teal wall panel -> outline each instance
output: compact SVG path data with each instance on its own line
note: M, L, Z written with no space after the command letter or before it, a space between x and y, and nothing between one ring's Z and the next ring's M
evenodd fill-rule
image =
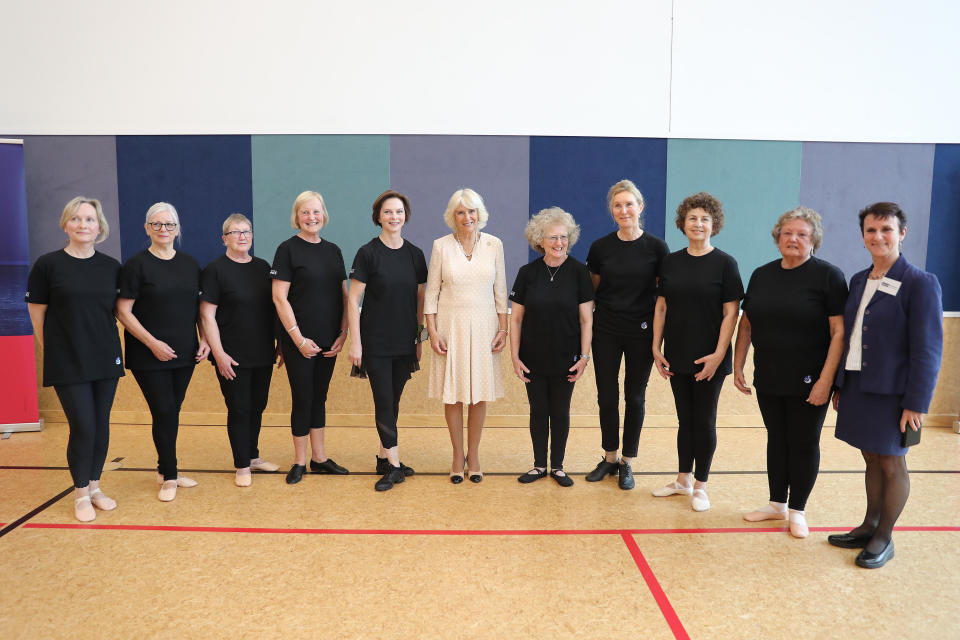
M321 236L337 244L341 248L348 271L358 248L379 232L379 228L373 225L370 214L373 200L389 186L390 172L389 136L357 135L283 135L279 136L253 136L251 141L253 174L254 230L255 234L254 253L271 263L278 244L297 232L290 227L291 207L296 196L304 190L313 190L322 193L330 215L330 224L321 231Z
M725 226L713 240L713 245L736 257L745 286L754 268L780 256L769 233L780 214L797 206L799 201L802 147L800 142L739 141L719 140L672 140L668 141L667 173L666 240L672 250L684 248L688 242L675 225L676 208L685 197L700 191L710 192L724 204Z

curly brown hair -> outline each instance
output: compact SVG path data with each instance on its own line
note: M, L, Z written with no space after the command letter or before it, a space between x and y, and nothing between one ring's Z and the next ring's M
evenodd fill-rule
M712 236L717 235L722 228L724 223L724 215L721 202L715 197L709 193L705 192L700 192L685 198L677 208L676 225L679 230L683 233L685 219L690 210L699 208L710 214L712 218Z

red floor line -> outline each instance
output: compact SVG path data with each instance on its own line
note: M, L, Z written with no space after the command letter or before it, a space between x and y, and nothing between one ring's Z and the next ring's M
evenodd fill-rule
M90 524L71 523L25 523L21 528L36 529L76 529L138 531L292 534L337 535L423 535L446 536L509 536L594 535L703 534L722 533L784 533L788 529L780 527L749 527L700 529L598 529L515 530L477 529L452 530L434 529L347 529L325 528L285 528L155 525ZM898 532L960 532L960 526L906 526L894 528ZM810 531L848 531L850 526L836 527L811 527Z
M623 532L621 536L626 545L669 626L676 639L681 640L689 640L689 636L659 583L655 575L644 557L632 535Z

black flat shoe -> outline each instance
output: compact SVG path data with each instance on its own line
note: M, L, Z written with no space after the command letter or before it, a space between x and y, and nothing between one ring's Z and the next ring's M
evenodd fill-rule
M395 484L404 482L405 478L401 467L396 467L390 466L390 470L379 480L375 484L375 490L381 492L391 490Z
M618 487L623 490L633 490L635 483L630 463L621 461L618 466Z
M878 553L872 553L864 550L859 553L855 560L856 565L863 568L872 569L883 567L888 561L894 557L894 546L891 538L883 549Z
M376 459L377 460L376 467L376 473L380 474L384 474L391 470L391 466L388 459L377 456ZM415 470L413 468L406 466L401 460L400 467L405 477L411 476L415 474Z
M541 469L535 467L529 471L521 475L517 479L519 483L528 484L547 476L547 472L545 468Z
M319 462L311 459L309 464L311 473L320 474L347 475L350 472L345 468L335 463L332 459L328 458L325 462Z
M827 539L829 544L837 547L849 549L861 549L865 547L872 537L871 535L856 536L848 533L836 534L829 535Z
M564 487L568 487L573 486L574 482L572 478L564 472L564 475L558 475L558 471L564 471L561 469L555 469L551 470L549 475L556 481L559 486Z
M597 465L594 470L587 474L586 481L591 482L597 482L602 480L609 475L617 475L619 466L617 462L609 462L604 459L602 459Z
M292 485L300 482L301 481L306 470L305 465L294 464L286 476L286 483Z

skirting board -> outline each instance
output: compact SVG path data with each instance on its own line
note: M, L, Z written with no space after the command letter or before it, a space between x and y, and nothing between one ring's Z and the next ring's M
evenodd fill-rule
M45 420L42 416L38 422L30 423L22 423L0 424L0 433L26 432L31 431L43 431ZM58 421L66 422L65 417ZM63 416L62 410L59 415Z

